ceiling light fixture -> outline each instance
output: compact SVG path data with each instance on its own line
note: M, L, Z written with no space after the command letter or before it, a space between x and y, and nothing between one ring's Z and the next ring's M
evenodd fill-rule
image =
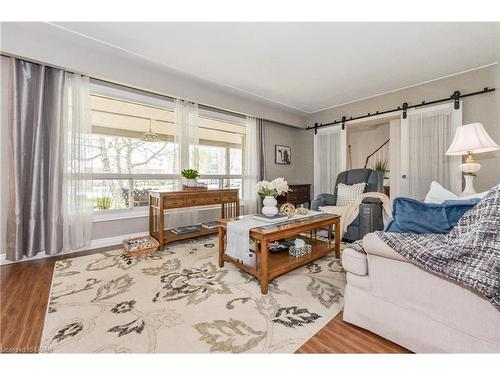
M141 139L142 141L149 142L159 142L160 140L159 135L153 132L152 131L152 127L153 119L150 119L149 129L150 130L142 134Z

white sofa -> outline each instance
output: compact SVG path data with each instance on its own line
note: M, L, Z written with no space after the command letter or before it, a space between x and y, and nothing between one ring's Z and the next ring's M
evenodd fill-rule
M500 353L500 313L486 300L467 289L436 276L415 266L387 245L373 232L364 237L363 244L367 254L363 254L347 247L342 253L342 263L347 272L343 320L371 331L412 351L422 353L448 352L452 353L475 352L493 352Z

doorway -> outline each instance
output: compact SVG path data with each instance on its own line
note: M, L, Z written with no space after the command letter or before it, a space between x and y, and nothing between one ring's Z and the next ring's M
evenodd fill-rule
M347 125L347 169L368 168L378 170L384 173L384 193L390 197L399 192L392 187L391 174L393 163L398 175L399 165L399 140L400 132L398 131L400 126L399 116L391 116L381 116L368 120L361 121Z

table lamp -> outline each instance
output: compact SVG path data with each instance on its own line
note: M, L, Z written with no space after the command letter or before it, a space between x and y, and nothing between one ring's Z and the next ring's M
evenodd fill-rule
M459 155L468 155L465 162L459 166L464 175L466 185L460 196L466 196L474 194L473 179L475 177L475 173L479 171L482 166L474 160L473 154L495 151L500 149L500 148L487 133L481 123L471 123L471 124L460 126L457 128L455 136L448 150L447 149L446 155L456 156Z

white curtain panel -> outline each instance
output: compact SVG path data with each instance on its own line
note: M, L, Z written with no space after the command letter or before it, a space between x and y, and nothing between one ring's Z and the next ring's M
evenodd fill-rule
M177 99L175 102L175 118L176 132L175 141L179 147L178 152L178 163L179 173L181 169L191 168L198 169L199 123L198 104L192 103Z
M454 135L456 126L453 122L453 109L450 105L444 108L432 109L408 114L408 196L415 199L423 200L429 190L432 181L436 181L449 190L456 192L461 186L461 176L458 166L460 158L445 155Z
M91 127L89 85L89 78L66 72L63 113L64 143L63 206L63 251L71 251L89 245L92 239L92 224L93 213L92 184L88 177L92 170L91 160L86 159L89 154L90 138L92 131Z
M395 198L401 195L401 189L400 185L401 179L401 122L399 118L397 119L391 119L389 123L390 125L389 159L390 169L389 177L390 181L390 197L391 201Z
M314 154L315 158L314 165L314 194L328 193L333 194L335 187L335 183L338 173L345 169L345 147L342 146L345 136L340 129L330 128L319 132L314 137Z
M258 149L257 140L258 136L257 123L257 119L253 117L247 117L246 124L246 134L244 147L243 168L243 202L246 206L246 213L251 214L256 213L258 208L258 196L256 186L258 179L259 170L258 161Z
M178 151L176 154L176 170L179 174L179 188L182 187L183 180L180 176L181 169L191 168L199 170L199 117L198 104L192 103L177 99L175 102L175 134L174 141L177 145ZM190 225L198 223L198 208L187 208L169 212L165 219L166 228L172 228L181 226Z

